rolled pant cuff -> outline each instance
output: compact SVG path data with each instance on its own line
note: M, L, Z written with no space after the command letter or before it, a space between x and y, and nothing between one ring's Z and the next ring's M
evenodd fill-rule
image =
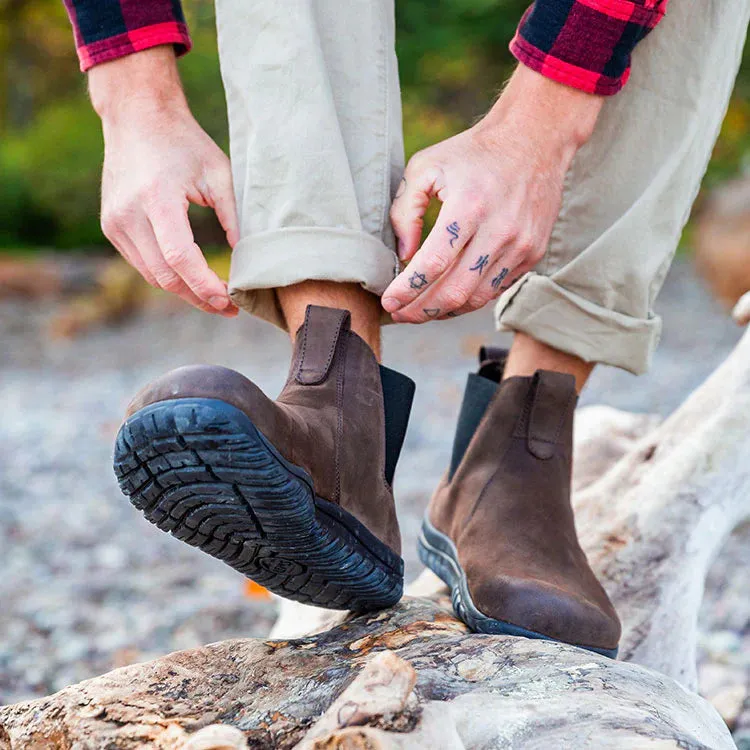
M286 323L277 299L276 288L311 280L322 280L343 283L359 283L368 291L380 296L399 272L399 265L397 255L379 239L364 232L346 229L309 227L275 230L246 237L239 241L233 251L229 283L230 296L239 307L286 330Z
M497 330L522 332L541 342L590 362L602 363L621 368L637 375L646 372L661 335L661 317L655 316L645 319L636 318L607 309L565 289L548 277L531 272L523 277L500 297L495 309Z

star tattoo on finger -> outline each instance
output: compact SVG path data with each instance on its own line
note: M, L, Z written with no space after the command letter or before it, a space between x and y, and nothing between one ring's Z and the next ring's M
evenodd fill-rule
M412 275L409 279L410 288L418 290L422 288L428 284L425 274L414 271Z

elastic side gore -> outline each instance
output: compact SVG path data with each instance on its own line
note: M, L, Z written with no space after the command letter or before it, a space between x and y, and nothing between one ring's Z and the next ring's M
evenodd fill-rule
M449 476L450 480L464 456L470 442L498 387L497 383L481 375L472 373L468 377L455 434Z
M387 483L392 484L396 467L402 448L408 424L416 387L414 381L399 372L379 365L383 395L385 430L385 472Z

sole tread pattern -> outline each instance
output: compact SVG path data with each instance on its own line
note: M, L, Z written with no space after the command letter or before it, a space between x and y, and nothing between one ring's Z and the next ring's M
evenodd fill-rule
M403 587L403 561L348 513L315 496L310 478L299 468L286 462L257 430L244 413L220 400L196 398L165 401L147 406L128 419L119 432L115 446L114 469L123 492L146 519L165 532L227 563L234 569L283 597L322 607L368 611L393 605L400 599Z

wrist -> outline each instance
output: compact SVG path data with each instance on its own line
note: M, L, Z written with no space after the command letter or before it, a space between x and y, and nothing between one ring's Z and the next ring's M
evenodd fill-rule
M163 112L189 112L180 80L172 44L151 48L96 66L88 72L89 93L93 108L105 124L113 124L122 119L141 116L145 106Z
M491 130L502 123L506 126L509 119L515 122L525 135L533 138L537 136L541 143L556 146L566 152L574 153L590 139L603 103L603 97L590 94L554 81L521 64L517 68L500 97L490 111L477 126L482 130Z

